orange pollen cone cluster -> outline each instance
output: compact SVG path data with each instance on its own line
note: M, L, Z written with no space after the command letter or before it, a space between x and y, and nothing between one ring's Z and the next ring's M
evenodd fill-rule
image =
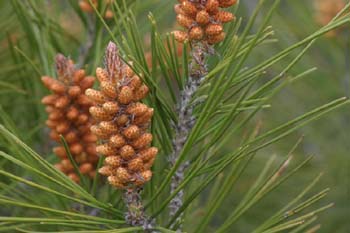
M72 61L67 59L62 55L56 55L56 62L58 79L46 76L42 77L42 82L53 93L42 98L42 102L46 107L46 111L48 114L48 119L45 124L51 129L50 134L50 138L55 141L60 143L60 134L64 137L69 147L71 153L79 168L81 173L90 177L94 177L96 165L99 159L96 152L96 145L97 137L91 133L90 128L92 124L92 119L89 113L89 108L92 103L84 93L85 90L89 88L94 84L95 78L90 76L86 76L84 70L76 70ZM67 175L76 182L79 182L79 176L74 172L74 168L70 161L63 145L61 145L53 148L53 152L62 160L54 166Z
M315 10L315 18L318 24L322 25L320 26L324 26L326 25L344 8L346 4L344 0L314 0ZM326 36L331 37L333 37L337 35L340 30L332 30L327 33Z
M93 8L88 0L79 0L79 5L81 10L88 13L92 13L94 12L94 8ZM112 10L110 10L108 6L111 4L113 0L106 0L104 1L107 7L106 11L105 12L104 18L109 19L113 18L113 14ZM93 0L91 1L96 8L98 7L98 0Z
M140 186L151 179L152 175L151 168L154 162L158 149L150 146L153 137L152 134L147 132L153 113L153 109L140 102L149 92L148 88L137 75L135 75L131 68L120 59L116 45L110 41L106 51L106 69L97 68L96 73L100 86L99 90L87 89L85 93L92 100L94 104L90 109L90 114L95 118L96 124L91 127L91 131L103 142L96 149L97 153L106 156L105 162L104 166L100 168L99 173L108 177L108 182L113 186L121 189Z
M231 21L235 19L235 17L232 13L225 11L221 10L221 8L227 8L235 4L236 4L237 0L179 0L180 3L175 5L174 9L177 15L176 19L181 26L185 28L185 31L173 31L174 36L176 40L182 43L188 40L191 41L204 41L210 44L215 44L223 41L225 37L225 33L223 29L223 24Z

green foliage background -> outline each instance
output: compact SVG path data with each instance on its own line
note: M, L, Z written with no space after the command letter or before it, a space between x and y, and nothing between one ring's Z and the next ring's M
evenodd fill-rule
M12 1L0 1L0 106L1 122L8 129L51 163L56 159L51 153L50 143L46 139L47 131L44 126L46 115L40 102L41 97L47 93L40 82L40 75L54 75L53 57L58 51L75 59L79 57L79 49L85 42L89 18L77 7L77 1L19 1ZM322 225L320 232L346 232L350 228L350 224L347 218L350 214L350 171L349 167L350 113L349 105L346 105L323 118L298 129L295 133L259 151L252 161L242 161L248 164L234 188L229 190L225 199L216 211L205 232L214 232L232 212L246 194L249 187L253 185L268 160L275 158L268 170L274 171L276 166L284 161L284 157L300 137L304 136L294 153L293 164L305 160L310 154L315 157L293 177L249 211L231 228L231 232L250 232L292 199L322 171L324 174L316 186L319 191L330 187L330 191L326 199L317 204L315 208L323 206L330 202L335 202L335 206L322 214L318 220ZM318 68L301 81L291 83L278 93L244 130L230 138L230 142L220 149L220 153L229 153L242 139L244 134L250 134L257 121L261 121L261 131L266 131L315 108L343 96L349 96L350 83L349 60L349 34L347 27L337 38L320 38L286 76L295 76L313 67ZM313 18L314 12L311 1L291 0L282 2L269 23L273 26L274 36L264 44L255 49L245 65L252 67L317 30L320 26L315 23ZM135 15L139 33L147 51L151 51L148 39L152 27L147 18L151 11L160 33L170 32L173 27L175 16L171 6L177 1L163 0L153 0L133 1L125 1L131 6ZM111 38L104 26L109 25L113 34L120 42L118 25L107 21L106 25L96 18L96 28L97 38L86 60L88 72L93 73L96 67L101 65L105 46ZM190 232L203 215L210 204L210 198L225 190L218 181L206 188L201 196L193 201L186 215L186 228ZM4 175L1 179L1 196L13 192L13 197L20 197L33 204L48 205L52 202L57 206L63 203L54 195L36 194L35 190L29 189L28 197L22 197L19 185ZM31 161L32 152L27 150L2 127L0 150L18 157L22 162ZM22 206L11 209L12 204L2 202L5 207L0 209L0 216L23 216L24 210L26 217L37 217L37 210L28 210ZM290 64L291 59L286 59L266 70L254 85L261 86ZM121 194L106 187L98 187L98 201L92 203L108 210L110 206L102 204L110 202L111 194L116 201ZM101 219L90 219L108 224L118 224L107 218L121 219L123 204L116 202L112 214L103 213ZM14 165L5 159L0 159L0 166L5 170L26 178L27 173L23 168ZM242 1L237 15L243 18L241 31L245 27L251 14L250 3ZM271 8L267 3L252 29L252 34L256 32ZM1 219L0 231L9 232L14 229L8 219ZM80 189L55 173L58 180L72 189ZM224 48L219 46L217 57L210 62L214 64L222 59ZM158 173L166 161L164 157L158 159ZM17 230L28 225L20 219L15 226ZM226 177L235 166L231 166L219 175ZM162 202L159 200L150 207L156 210ZM80 197L91 198L81 190L78 190ZM166 217L162 215L158 221L166 223ZM295 57L301 52L296 51L290 54ZM161 183L161 175L154 182ZM156 192L150 188L147 194ZM137 57L137 51L130 56ZM69 209L69 203L62 204ZM157 199L165 199L164 194Z
M350 162L349 153L350 147L349 143L350 137L350 108L347 106L325 118L310 124L298 131L299 135L305 136L301 146L297 152L301 154L315 154L315 158L308 168L290 186L291 190L303 184L309 173L319 170L324 171L324 176L320 185L331 188L330 197L336 204L323 219L330 224L324 224L320 232L347 232L350 228L347 218L350 213ZM338 96L349 96L350 78L349 43L349 26L346 26L343 31L335 37L324 36L318 40L295 68L293 72L311 67L317 67L317 71L312 73L303 81L287 87L272 102L273 110L265 112L263 116L264 123L271 125L284 119L292 117L323 102ZM281 5L278 12L271 21L279 42L261 50L258 59L282 48L287 44L296 42L312 31L316 30L319 26L314 20L315 12L313 1L284 1ZM275 153L288 147L288 140L294 139L287 139L283 143L279 143L266 153ZM273 200L280 197L275 196Z

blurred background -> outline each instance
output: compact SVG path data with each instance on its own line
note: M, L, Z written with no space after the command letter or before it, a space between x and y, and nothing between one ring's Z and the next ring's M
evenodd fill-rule
M8 121L15 125L21 138L41 153L48 153L51 147L44 143L46 133L44 125L45 114L39 100L46 92L40 82L40 75L52 71L53 55L58 51L77 59L78 48L86 38L85 32L81 29L82 23L72 10L67 1L38 0L46 4L47 18L35 18L42 22L43 28L23 27L28 19L19 17L20 8L3 0L0 4L0 94L1 114L8 114ZM301 160L310 154L315 156L309 165L261 203L235 226L234 232L247 232L255 225L281 207L284 202L292 197L321 171L325 174L319 184L319 189L330 187L331 191L326 201L335 203L334 207L321 215L322 229L318 232L335 232L343 233L350 232L350 121L350 108L347 106L328 115L302 128L299 132L260 152L238 185L225 205L231 208L222 208L219 212L225 215L235 206L236 202L254 178L267 158L273 155L284 156L301 136L305 137L295 153L295 160ZM297 74L315 66L317 70L309 74L307 78L286 87L271 101L271 107L265 110L259 115L263 128L270 128L277 125L336 98L350 95L350 26L327 34L317 41L310 50L291 72ZM247 62L252 65L260 62L286 47L304 38L328 21L328 14L335 15L337 5L346 3L340 0L283 0L271 21L277 41L261 46ZM142 0L136 12L145 35L145 44L147 48L147 32L150 26L146 19L148 12L152 12L159 24L161 31L169 33L174 26L174 15L172 7L176 0ZM258 0L241 1L237 14L246 23ZM268 80L280 72L283 66L283 62L265 73L262 78ZM36 33L41 33L41 38L45 37L55 42L56 51L44 40L36 41ZM89 70L101 63L102 56L97 56ZM216 221L220 224L220 214ZM40 42L43 46L36 46ZM44 51L39 49L47 47Z

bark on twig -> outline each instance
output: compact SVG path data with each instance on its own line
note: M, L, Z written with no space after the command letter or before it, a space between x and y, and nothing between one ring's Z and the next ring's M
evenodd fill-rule
M155 232L155 231L151 230L155 227L153 222L149 219L147 217L144 211L144 207L142 203L142 198L141 196L142 188L130 188L125 191L124 196L124 201L126 204L128 210L125 215L125 219L127 223L128 224L132 226L142 226L145 232L150 232L148 233Z
M211 48L206 44L199 42L200 43L193 44L191 52L191 62L189 65L189 74L190 76L184 89L181 91L179 105L177 110L178 114L178 122L175 127L175 137L173 141L173 152L169 159L172 166L176 163L190 132L194 125L196 120L193 114L193 112L195 105L191 104L192 99L198 88L208 73L206 62L207 55ZM190 163L186 162L181 164L172 178L171 185L171 193L174 193L183 180L185 171L189 164ZM169 205L170 211L170 217L174 217L177 212L183 203L184 190L180 190L171 201ZM182 214L177 219L173 226L176 225L181 227L182 223Z

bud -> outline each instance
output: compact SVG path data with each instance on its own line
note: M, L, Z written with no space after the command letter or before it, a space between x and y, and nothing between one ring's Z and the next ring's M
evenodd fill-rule
M190 30L189 34L189 38L192 40L201 40L203 37L204 33L201 27L194 27Z
M217 35L211 36L208 38L208 43L211 44L215 44L220 42L224 40L225 38L225 32L221 32L221 33Z
M72 171L74 168L69 159L63 159L61 162L62 167L64 171Z
M231 6L237 3L237 0L221 0L219 6L223 8L226 8Z
M51 85L54 79L50 77L46 76L42 76L44 77L41 77L41 79L43 83L46 88L51 89Z
M49 120L48 120L45 122L48 127L52 129L55 129L58 123L57 121Z
M150 180L152 176L152 172L149 170L145 171L143 171L140 175L135 182L137 186L142 186L142 185Z
M216 13L219 9L219 2L216 0L207 0L207 2L205 8L207 12L212 13Z
M68 91L68 95L73 98L74 98L80 95L81 93L81 88L78 86L73 86L69 87Z
M174 6L174 10L176 14L180 14L184 15L185 13L182 8L182 5L181 4L177 4Z
M94 163L96 164L99 159L99 157L97 155L96 146L93 144L88 145L90 146L86 146L86 152L89 156L89 161Z
M82 80L83 80L86 75L85 70L81 69L79 70L77 70L74 72L73 79L74 84L79 85L81 81Z
M68 143L70 144L74 142L78 141L78 137L77 133L73 131L70 131L64 135L64 137L67 142Z
M143 166L144 170L150 170L154 163L155 159L156 158L153 158L151 159L145 163L144 164Z
M111 134L115 133L119 131L119 127L112 121L101 121L99 125L102 130L107 134Z
M190 28L193 24L194 26L195 21L189 17L181 14L177 15L176 19L178 23L182 26L186 28Z
M200 11L199 11L196 16L196 22L202 25L204 25L208 24L210 20L210 16L208 12L204 10Z
M134 158L136 159L132 159L128 164L128 169L133 172L137 172L143 170L143 163L142 159L138 158Z
M55 104L56 101L58 97L57 95L49 95L44 97L43 97L41 101L43 105L44 104L47 105L51 105Z
M105 97L100 91L95 91L97 90L91 89L90 88L85 91L85 95L91 99L93 101L100 104L105 102L106 98Z
M63 134L69 131L70 127L69 123L67 122L63 122L59 123L56 127L56 132L59 134Z
M97 68L96 71L96 75L100 83L104 82L108 82L109 81L108 74L105 70L101 68Z
M46 106L45 110L47 113L51 113L51 112L55 111L55 108L51 106Z
M80 125L85 124L89 121L89 116L86 114L80 114L75 122L76 125Z
M76 107L72 107L69 109L68 110L66 114L66 116L69 120L73 120L75 119L79 116L79 112L77 108Z
M216 24L209 24L206 28L206 34L209 36L217 35L221 33L223 30L223 29L222 25Z
M106 164L113 167L117 167L121 166L122 160L119 156L110 156L105 159L105 164Z
M125 160L129 160L134 157L135 153L135 151L133 147L129 145L124 145L126 146L121 147L119 152L121 157Z
M70 148L70 152L74 155L78 155L82 153L83 151L83 146L79 143L75 143L71 145Z
M99 173L105 176L109 176L113 175L113 171L111 167L107 166L105 166L101 167L98 171Z
M188 34L186 32L180 31L173 31L173 34L176 40L177 41L181 43L183 43L188 40Z
M96 148L96 152L99 154L106 156L110 156L115 155L115 149L113 147L106 143L107 144L98 145Z
M93 143L97 141L97 137L93 134L92 133L88 133L83 136L83 141L87 143Z
M113 119L113 116L109 114L101 107L100 107L92 106L94 107L90 107L89 111L92 116L97 120L104 121L108 121Z
M113 84L109 82L105 81L100 83L101 91L107 96L114 99L115 98L116 98L118 94L117 95L117 91Z
M49 133L49 137L53 140L56 141L60 141L60 137L58 133L56 131L52 131Z
M82 94L78 96L76 100L76 103L83 106L89 106L91 105L91 101L89 99L85 94Z
M140 130L138 126L134 125L131 125L125 129L123 133L124 135L127 139L134 139L139 137L140 135Z
M94 10L92 6L91 6L89 2L83 1L79 1L79 6L82 11L92 13Z
M135 76L137 75L133 76L131 80L129 86L132 87L130 88L134 90L139 88L142 84L142 83L141 79L137 76Z
M70 99L66 96L62 96L60 97L56 100L55 105L56 108L61 108L59 109L65 108L69 105L70 101Z
M91 132L99 138L103 139L107 139L109 136L109 134L108 134L98 126L94 125L93 126L92 125L90 129L91 131Z
M119 180L117 176L108 176L108 182L113 186L120 189L124 189L125 187L125 185Z
M223 11L219 11L214 17L215 20L220 22L222 23L226 23L231 21L234 20L234 15L230 12Z
M80 86L83 91L85 91L87 89L92 87L95 81L95 78L91 76L89 76L85 77L80 83Z
M106 19L112 19L113 17L113 12L112 11L108 9L109 10L106 10L104 17Z
M115 114L119 111L119 107L118 103L113 101L109 101L109 102L102 103L104 104L102 106L105 111L109 114Z
M59 157L63 159L66 158L67 158L67 154L65 148L61 146L57 147L55 147L53 148L53 152Z
M54 81L51 85L49 89L50 89L57 94L61 94L65 92L66 90L66 86L62 83L56 80L54 80Z
M125 139L120 135L118 134L113 136L110 139L110 144L114 147L119 148L125 145L126 143Z
M192 16L196 15L197 11L197 9L195 5L195 4L192 3L188 1L183 1L181 5L182 10L187 14L187 15Z
M147 87L144 83L143 85L134 92L134 99L132 100L137 101L141 100L146 97L149 91L148 85Z
M147 105L143 104L144 103L136 102L138 103L131 104L127 107L126 112L129 114L136 116L140 116L146 113L148 109Z
M131 177L127 170L127 169L120 167L119 167L116 172L116 175L118 179L124 183L130 181Z
M146 149L145 149L140 152L140 158L145 162L151 161L150 160L155 158L156 154L158 153L158 149L155 147L151 147Z
M80 180L78 176L79 175L74 174L76 173L71 173L67 175L69 176L68 177L75 182L78 183L80 182Z
M54 110L50 113L48 118L50 119L48 120L56 121L62 119L63 115L62 112L59 111L55 109L56 110Z
M79 166L79 170L81 173L81 174L85 175L83 174L87 174L93 170L93 166L89 163L85 163Z
M152 108L149 108L146 113L140 116L135 118L133 121L134 124L140 125L144 125L150 122L151 119L153 115L154 111Z
M118 97L118 101L122 104L128 104L133 100L134 96L132 90L129 86L124 86L123 88L122 86L120 93Z
M149 145L151 142L153 138L152 134L148 133L146 133L142 135L134 141L133 141L132 145L137 149L141 149Z
M123 126L129 122L129 118L128 115L124 114L123 114L119 116L118 116L116 120L117 125L122 126Z

